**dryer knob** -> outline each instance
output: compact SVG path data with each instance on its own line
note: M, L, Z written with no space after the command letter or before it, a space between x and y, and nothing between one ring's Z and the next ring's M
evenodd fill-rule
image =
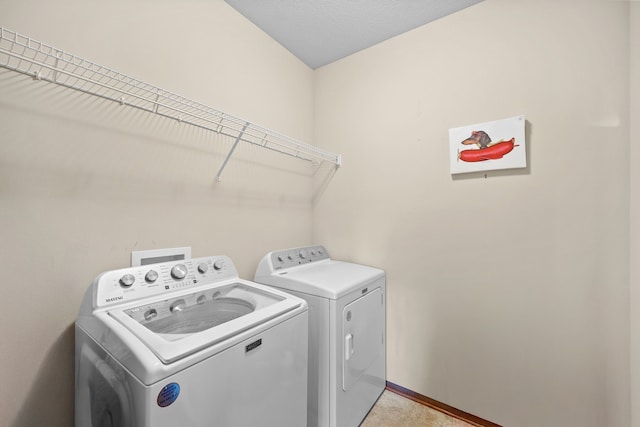
M176 280L180 280L185 278L187 274L187 267L183 264L176 264L171 270L171 276Z
M303 259L307 258L307 254L306 251L302 250L299 252L299 256L302 260Z
M223 261L219 259L220 260L216 260L213 265L214 269L217 271L221 270L224 266L224 265Z
M197 266L198 271L202 274L206 273L208 270L208 266L205 262L198 264L198 268Z
M127 287L127 288L133 285L135 281L135 279L134 275L130 274L124 274L120 279L120 285L123 287Z

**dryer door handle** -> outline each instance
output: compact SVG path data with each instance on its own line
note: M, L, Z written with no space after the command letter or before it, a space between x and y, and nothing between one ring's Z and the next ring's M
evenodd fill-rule
M345 360L350 360L354 353L354 347L353 342L354 344L354 339L353 335L350 333L346 335L345 340Z

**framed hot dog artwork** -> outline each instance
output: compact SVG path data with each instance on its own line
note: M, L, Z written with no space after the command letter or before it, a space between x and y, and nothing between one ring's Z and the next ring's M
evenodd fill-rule
M521 115L510 118L449 129L450 163L451 174L455 174L506 169L522 168L526 167L525 122L525 117Z

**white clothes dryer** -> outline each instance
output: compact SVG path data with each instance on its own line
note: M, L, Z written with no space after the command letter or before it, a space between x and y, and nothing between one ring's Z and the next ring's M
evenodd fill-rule
M385 316L385 295L386 277L383 270L358 264L332 260L323 246L313 246L271 252L263 257L257 268L254 280L283 290L306 300L309 306L309 343L308 418L307 427L358 427L386 387Z
M174 427L246 426L299 427L306 424L307 351L308 309L304 300L269 287L240 279L232 261L225 255L140 266L105 272L97 277L85 293L76 324L76 360L75 427Z

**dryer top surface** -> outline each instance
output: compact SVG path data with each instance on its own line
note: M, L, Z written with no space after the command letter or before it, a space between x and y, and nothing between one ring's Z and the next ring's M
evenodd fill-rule
M267 284L287 290L295 291L331 299L337 299L384 276L385 272L380 269L359 264L333 260L326 260L315 263L307 264L287 269L273 271L269 276L256 276L255 281Z

